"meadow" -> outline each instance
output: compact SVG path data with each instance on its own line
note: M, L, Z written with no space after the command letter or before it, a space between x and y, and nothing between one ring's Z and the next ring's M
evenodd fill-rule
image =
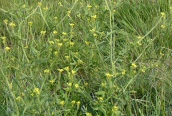
M172 4L171 0L0 0L0 91L0 116L171 116L172 114Z

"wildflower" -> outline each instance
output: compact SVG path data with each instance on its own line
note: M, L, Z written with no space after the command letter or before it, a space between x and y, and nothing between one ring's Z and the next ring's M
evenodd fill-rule
M143 37L139 35L137 38L140 39Z
M64 38L63 41L65 42L69 39Z
M87 41L86 42L85 40L85 44L88 45L91 43Z
M103 87L106 87L106 83L101 83L102 88Z
M16 24L12 22L8 25L11 27L15 27L16 25Z
M161 56L165 56L164 55L161 51L160 54Z
M58 47L61 47L63 44L64 43L58 43Z
M8 24L8 20L6 19L2 21L7 25Z
M92 35L95 37L97 37L97 34L95 33Z
M70 18L70 15L71 11L68 11L67 13Z
M113 77L113 75L109 73L107 73L105 74L108 79L111 79L109 78Z
M69 66L68 66L64 68L66 71L69 71Z
M78 61L77 59L78 64L83 64L83 61L79 59Z
M61 100L60 105L64 106L65 102L66 101L62 101Z
M61 2L57 3L61 6L63 6Z
M72 85L72 83L67 83L67 84L70 88Z
M78 101L75 103L79 106L80 105L80 101Z
M75 75L76 73L76 71L72 70L72 74Z
M15 99L18 101L22 100L21 99L21 97L19 96Z
M97 16L98 15L95 15L91 16L93 20L96 20Z
M163 25L161 25L161 28L164 29L166 27Z
M31 27L33 23L34 22L28 22L28 25Z
M68 34L66 32L62 32L62 36L63 34L64 36Z
M41 33L40 31L41 35L45 35L46 33L46 31L41 31Z
M55 50L54 55L58 55L58 52L56 51Z
M100 101L103 101L103 97L98 97L99 102Z
M125 75L126 74L126 70L123 70L122 73L122 75Z
M134 63L132 63L132 68L137 68L137 65Z
M73 105L77 102L73 100L71 103Z
M55 36L58 32L57 31L53 31L53 33Z
M86 86L88 86L88 83L86 82L83 84Z
M5 46L5 51L9 51L10 49L11 48L7 46L6 48Z
M61 74L64 70L65 69L58 69L58 70Z
M49 41L49 44L53 45L54 43L54 41Z
M77 84L75 84L75 88L78 89L79 87L79 85Z
M47 5L46 7L43 8L46 12L48 9Z
M54 84L55 80L56 79L53 79L49 81L52 85Z
M22 8L26 8L26 7L25 3L22 7Z
M59 18L55 17L53 18L56 20Z
M44 72L45 73L50 73L50 70L49 69L45 69Z
M68 43L72 46L76 43L73 42Z
M41 7L42 5L42 3L40 2L38 2L38 6Z
M114 14L116 11L117 10L113 10Z
M166 14L163 12L161 12L161 16L165 19L166 18Z
M34 94L39 95L40 93L40 89L38 88L34 88L33 93L36 93Z
M92 116L92 114L90 113L86 113L86 116Z
M0 38L2 39L4 44L5 44L6 40L6 37L5 36Z
M73 28L74 27L74 23L70 23L69 25Z
M137 43L140 47L142 45L141 42L137 42Z
M96 31L94 28L89 31L92 32L92 33Z
M92 8L92 7L89 3L87 6L88 9Z
M118 107L117 106L113 106L112 111L114 113L116 113L118 111Z

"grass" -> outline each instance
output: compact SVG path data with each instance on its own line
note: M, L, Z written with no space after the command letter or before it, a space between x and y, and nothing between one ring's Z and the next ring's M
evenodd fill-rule
M170 0L134 0L126 1L118 0L115 2L111 0L98 0L94 1L74 0L52 0L40 1L36 0L25 1L15 0L11 1L7 0L0 0L0 58L0 86L0 114L4 116L54 116L133 116L142 116L146 115L151 116L168 116L172 115L172 98L171 100L172 92L172 41L171 37L172 33L171 25L172 19L172 9Z

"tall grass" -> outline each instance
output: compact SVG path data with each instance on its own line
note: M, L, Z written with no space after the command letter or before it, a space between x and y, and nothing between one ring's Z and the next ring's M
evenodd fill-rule
M172 114L172 98L171 100L172 92L172 60L172 44L171 33L172 9L170 0L158 0L154 1L148 0L125 0L127 1L118 0L115 2L111 0L98 0L94 1L74 0L49 0L43 1L33 0L27 1L15 0L11 1L7 0L1 0L0 3L0 62L0 86L0 114L8 116L24 116L31 115L38 116L42 115L66 116L119 116L123 115L130 116L134 115L139 116L149 115L156 116L167 116Z

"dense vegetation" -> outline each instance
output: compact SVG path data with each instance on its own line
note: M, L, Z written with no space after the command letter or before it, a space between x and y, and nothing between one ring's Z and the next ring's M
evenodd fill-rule
M73 0L0 0L0 87L0 114L3 116L93 116L123 116L168 116L172 115L172 35L172 5L170 0Z

